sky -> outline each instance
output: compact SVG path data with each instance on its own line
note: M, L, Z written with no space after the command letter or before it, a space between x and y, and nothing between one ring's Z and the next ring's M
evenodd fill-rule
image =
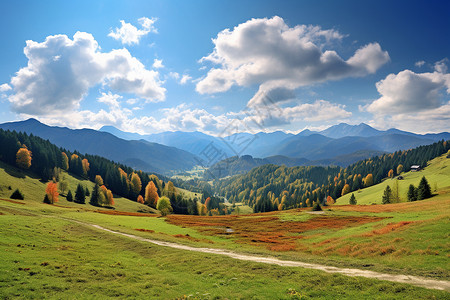
M450 131L450 1L442 1L170 1L4 1L0 2L0 34L3 40L0 49L0 123L35 118L49 125L98 129L105 125L114 126L124 131L146 134L168 131L198 131L219 136L238 123L241 131L281 131L297 133L305 129L319 130L343 122L351 124L365 123L382 130L393 128L419 133Z

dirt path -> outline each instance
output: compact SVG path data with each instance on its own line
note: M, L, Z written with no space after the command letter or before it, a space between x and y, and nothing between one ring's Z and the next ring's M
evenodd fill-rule
M222 255L241 260L282 266L297 267L320 270L329 273L337 273L349 276L358 276L409 284L430 289L434 289L450 291L450 281L429 279L417 276L385 274L377 272L365 270L345 268L341 268L316 264L307 263L296 261L281 260L276 258L257 256L237 253L232 251L220 249L206 248L200 248L178 244L176 243L153 240L134 235L111 230L98 225L79 222L85 225L91 226L110 233L120 235L145 242L147 242L162 246L189 251Z

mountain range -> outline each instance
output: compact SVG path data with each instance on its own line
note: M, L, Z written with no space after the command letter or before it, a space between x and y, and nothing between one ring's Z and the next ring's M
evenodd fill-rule
M342 123L321 131L304 130L296 135L279 131L268 133L260 132L255 134L247 133L239 133L218 137L199 132L166 132L144 135L122 131L112 126L104 126L99 131L91 129L72 129L45 125L34 119L0 124L0 128L31 133L69 150L103 156L114 161L126 164L136 169L170 175L177 171L190 170L194 165L211 166L224 159L248 155L240 161L233 158L233 164L242 166L231 173L247 171L249 167L269 163L291 166L298 165L334 165L345 166L362 159L388 152L409 149L443 140L450 140L449 132L421 135L396 129L390 129L385 131L377 130L366 124L352 125ZM215 151L215 160L207 160L211 155L211 150Z

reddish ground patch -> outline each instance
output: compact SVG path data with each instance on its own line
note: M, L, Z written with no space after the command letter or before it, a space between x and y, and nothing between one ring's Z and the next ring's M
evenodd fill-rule
M130 212L119 211L113 210L109 211L105 210L97 210L94 212L110 215L114 215L129 216L148 217L157 217L160 215L146 213Z
M362 235L369 237L375 235L380 235L389 233L397 229L405 226L414 222L410 221L401 221L403 222L395 223L390 223L388 224L384 227L383 228L374 230L372 232Z
M134 230L143 232L154 233L155 231L154 230L144 229L134 229Z
M258 214L254 216L226 216L212 217L196 216L172 215L167 218L168 222L175 225L185 227L193 227L199 231L211 235L228 235L236 238L236 242L266 247L271 250L276 251L289 251L297 249L297 239L303 238L300 234L310 231L320 229L325 229L334 230L382 220L384 218L378 217L329 216L323 215L318 215L305 222L291 221L282 221L276 216L265 214Z
M175 234L177 235L172 235L177 238L186 239L197 242L202 242L211 243L211 244L215 242L205 239L201 239L195 238L191 236L188 234L182 235L184 234Z
M1 200L17 204L20 204L24 205L26 203L22 202L21 202L9 199L0 198L0 200Z

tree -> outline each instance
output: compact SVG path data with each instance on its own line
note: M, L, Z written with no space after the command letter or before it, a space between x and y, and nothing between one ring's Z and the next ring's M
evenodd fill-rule
M390 171L389 169L388 176L389 178L393 178L394 176L394 172L392 168Z
M17 189L11 194L10 198L13 199L24 200L24 195L19 191L21 190Z
M328 196L326 200L327 205L331 205L335 203L335 200L330 196Z
M24 145L22 145L22 147L17 151L16 156L16 162L18 167L24 169L28 169L31 167L32 155L31 151L27 149L28 148Z
M86 158L84 158L81 163L82 163L82 168L83 176L87 178L88 176L88 172L90 169L90 164Z
M153 207L156 207L159 197L157 191L157 189L153 181L150 181L147 185L145 189L145 203Z
M92 193L91 192L90 204L94 206L98 206L99 204L99 198L100 190L100 186L96 183L94 186Z
M69 167L69 162L67 154L64 152L61 153L62 157L62 168L67 171L68 171Z
M397 175L400 175L403 170L403 165L401 164L399 164L397 168Z
M342 196L350 192L350 188L349 184L345 184L342 190L341 194Z
M364 186L367 187L372 186L374 182L373 177L373 175L372 174L368 174L364 179Z
M394 203L399 203L400 201L399 189L398 180L395 180L393 184L392 193L393 197L392 199Z
M142 195L139 195L137 199L137 202L143 204L144 204L144 197L143 199Z
M319 203L320 202L315 202L313 206L312 211L322 211L322 209Z
M58 197L59 195L58 190L57 183L53 182L49 182L47 185L46 190L46 195L48 199L48 203L53 204L57 202L58 202Z
M75 194L75 201L76 203L85 204L85 190L83 186L79 183L77 186Z
M73 196L71 191L69 190L67 194L66 199L67 201L72 202L73 200Z
M64 180L63 180L59 182L59 188L61 192L61 194L64 194L68 187L68 183Z
M384 193L382 197L382 203L384 204L388 204L392 202L392 199L393 197L391 189L389 185L387 185L385 191L384 189Z
M101 176L100 175L96 175L95 178L95 183L99 185L100 186L104 185L104 182Z
M170 199L164 196L160 198L159 198L157 203L157 207L156 208L160 211L162 216L166 216L168 214L173 211L170 201Z
M417 190L412 183L411 185L410 183L407 194L408 201L416 201L417 199Z
M166 191L167 197L172 200L173 199L175 199L176 195L176 190L172 181L169 181L166 186Z
M139 175L133 172L131 176L130 184L131 186L131 191L133 198L138 196L142 188L142 184Z
M356 205L357 203L357 201L354 195L354 194L353 192L350 198L349 203L351 205Z
M419 184L417 194L417 200L421 200L426 199L431 197L431 188L428 182L424 175Z

